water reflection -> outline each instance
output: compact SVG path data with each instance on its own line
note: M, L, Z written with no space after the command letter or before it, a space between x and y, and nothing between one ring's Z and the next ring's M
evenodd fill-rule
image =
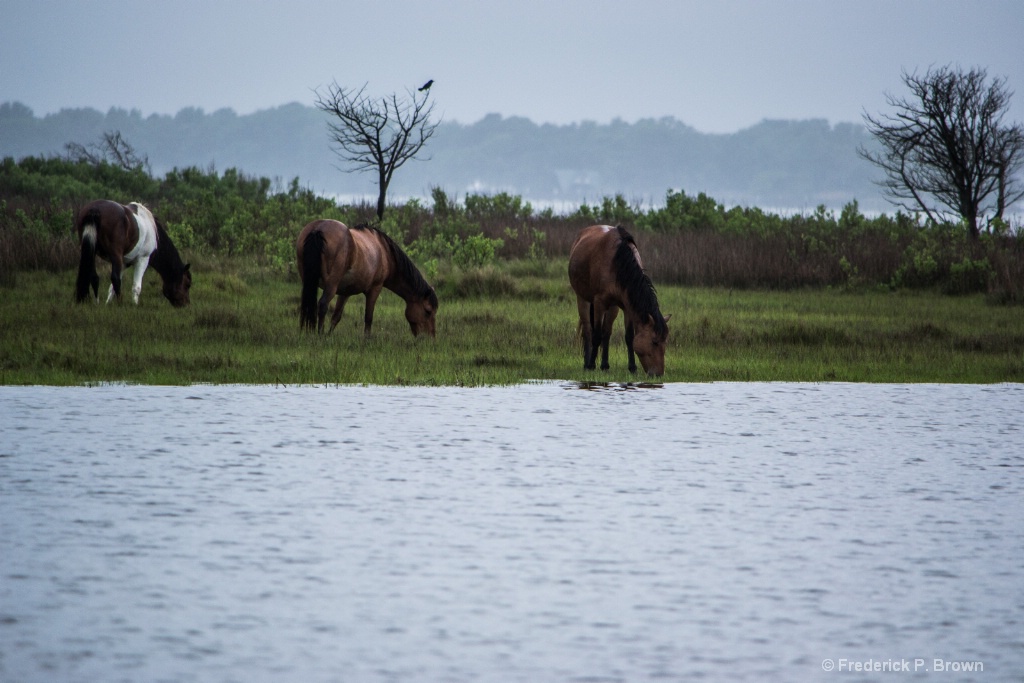
M589 391L613 391L618 392L651 389L660 389L664 388L664 384L660 383L640 382L617 383L611 382L585 381L569 382L564 385L568 389L577 389Z

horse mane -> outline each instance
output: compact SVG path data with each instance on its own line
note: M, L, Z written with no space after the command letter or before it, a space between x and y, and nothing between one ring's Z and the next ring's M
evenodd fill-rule
M410 258L390 236L378 228L363 223L358 225L353 229L373 231L387 246L392 257L394 263L397 276L411 287L415 295L420 298L428 298L432 306L436 309L438 305L436 293Z
M185 266L178 251L169 236L162 222L154 217L157 230L157 248L153 253L150 259L150 263L163 278L176 282L181 279Z
M656 333L660 334L667 330L667 325L660 310L654 285L638 261L634 253L635 241L632 235L621 226L617 226L619 241L613 257L613 264L616 280L621 288L625 291L634 314L641 317L651 315L654 321Z

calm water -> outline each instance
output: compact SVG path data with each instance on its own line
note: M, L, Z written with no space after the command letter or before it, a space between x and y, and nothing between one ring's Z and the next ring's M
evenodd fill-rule
M1024 386L737 384L589 388L560 383L484 389L317 387L0 387L0 681L613 681L706 679L711 681L1024 680ZM908 667L910 672L857 673L856 667Z

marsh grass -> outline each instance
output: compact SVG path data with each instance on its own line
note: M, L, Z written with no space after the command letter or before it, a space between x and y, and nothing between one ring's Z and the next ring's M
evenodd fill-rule
M372 337L362 334L363 297L352 297L339 326L331 336L306 335L298 330L298 283L292 278L228 258L195 258L197 273L189 309L173 310L160 295L159 276L148 274L140 305L73 304L73 270L20 272L16 288L5 288L0 303L0 383L66 385L100 382L160 384L221 383L483 385L550 379L586 382L626 382L643 380L627 373L621 318L615 326L609 372L584 372L576 329L576 305L560 260L514 262L466 272L451 270L437 274L441 301L437 339L414 339L409 333L400 298L386 291L378 301ZM1018 308L990 305L982 294L950 297L927 291L904 292L816 290L776 292L662 286L658 287L662 310L673 315L665 381L773 381L976 382L1024 381L1024 320Z

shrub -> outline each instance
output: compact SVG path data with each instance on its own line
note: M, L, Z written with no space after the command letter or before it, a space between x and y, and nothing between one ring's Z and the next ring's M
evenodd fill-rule
M654 282L706 286L777 288L819 286L915 288L937 287L950 294L988 291L995 302L1024 302L1024 237L1018 226L996 221L977 243L968 240L963 225L929 223L912 213L866 217L852 200L837 214L822 205L807 214L781 216L753 207L726 207L704 194L668 191L664 206L643 211L618 194L564 216L549 209L536 214L529 202L512 194L468 195L462 204L439 188L432 188L432 208L415 199L391 207L378 227L402 244L429 274L450 269L468 272L505 259L536 263L538 272L564 272L564 263L579 228L595 223L620 224L632 229ZM290 277L294 272L294 241L301 227L315 218L334 218L352 226L375 220L375 205L343 205L301 187L297 177L286 186L230 168L223 173L194 167L173 170L161 178L107 164L30 157L17 161L10 158L0 160L0 275L9 286L19 269L74 269L79 253L71 224L79 207L96 198L144 202L161 219L178 248L212 259L234 254L257 268L269 268Z
M464 268L478 267L490 264L494 262L497 250L503 246L503 240L488 238L480 234L468 237L457 245L452 256L453 262L458 266Z
M942 288L944 293L952 295L961 295L987 291L990 278L993 271L992 267L988 260L965 257L960 263L955 263L950 266L949 276Z
M642 220L643 214L638 207L630 206L621 194L616 194L615 197L603 197L600 206L589 206L585 203L581 204L579 208L570 217L574 219L582 220L589 224L602 224L631 226L636 225Z
M515 196L502 192L494 195L471 194L466 196L464 203L465 207L465 213L468 219L478 224L493 222L519 224L530 220L533 214L532 205L528 202L524 202L520 196Z

